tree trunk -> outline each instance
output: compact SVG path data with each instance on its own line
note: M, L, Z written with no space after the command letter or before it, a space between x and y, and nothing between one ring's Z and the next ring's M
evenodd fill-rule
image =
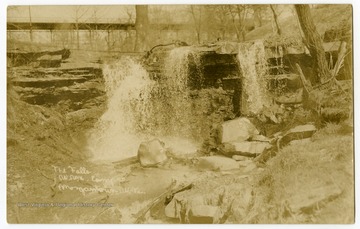
M110 53L111 50L111 34L110 30L107 30L107 47L108 45L107 49Z
M253 5L252 8L254 13L253 14L253 19L255 23L255 27L261 27L262 25L261 10L261 8L257 5Z
M241 33L243 43L246 39L246 32L244 28Z
M148 6L146 5L136 5L136 23L135 21L136 37L134 51L144 51L148 48L147 45L146 39L148 32L149 21L148 18Z
M315 25L312 19L309 5L294 5L299 19L299 22L305 37L306 43L314 62L315 72L315 76L312 76L310 79L312 83L318 84L322 82L331 77L330 70L329 70L325 55L325 52L322 45L322 41L320 36L316 29Z
M90 30L89 28L89 41L91 50L93 50L93 43L92 36L93 38L92 32L91 28Z
M200 44L201 42L201 38L202 20L201 16L202 17L201 13L202 9L200 8L199 8L198 19L196 16L196 10L194 5L192 5L190 6L190 10L193 20L194 20L196 36L197 36L197 43ZM198 6L200 7L202 6Z

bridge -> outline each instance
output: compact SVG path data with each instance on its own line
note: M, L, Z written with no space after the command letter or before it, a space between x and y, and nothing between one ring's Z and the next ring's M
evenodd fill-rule
M38 22L7 22L7 30L51 30L49 31L57 30L135 30L135 23L82 23L84 22L78 23L60 23L44 22L46 23ZM160 30L184 30L188 28L188 25L184 24L150 24L149 27L153 29Z

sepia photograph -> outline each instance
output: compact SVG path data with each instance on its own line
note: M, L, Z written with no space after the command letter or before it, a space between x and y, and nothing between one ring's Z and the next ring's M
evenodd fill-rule
M6 26L6 215L8 224L355 224L355 213L353 8L351 4L213 4L87 5L7 5Z

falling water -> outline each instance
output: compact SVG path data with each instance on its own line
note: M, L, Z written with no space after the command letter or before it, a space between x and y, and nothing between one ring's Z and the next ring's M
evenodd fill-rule
M134 152L136 152L137 148L143 137L138 131L145 123L150 95L154 82L150 80L147 72L138 64L130 58L123 58L114 64L106 65L103 70L105 82L105 88L108 99L107 110L102 116L96 125L89 139L89 148L92 152L95 159L99 159L106 160L116 158L124 158L134 156Z
M191 103L188 93L188 58L190 51L189 49L178 48L171 51L164 64L165 69L164 73L159 81L150 80L149 75L143 67L135 61L129 58L122 58L117 63L105 66L103 70L105 82L106 92L108 99L107 110L102 116L96 125L90 136L88 149L92 152L94 160L117 160L137 155L138 146L142 142L157 137L164 141L166 145L176 153L190 153L196 151L197 145L193 137L190 123L191 119Z
M191 138L192 136L192 132L190 122L192 118L192 104L189 95L189 82L190 68L189 70L190 62L190 56L194 56L191 49L188 47L182 47L171 50L168 56L165 60L164 66L165 70L164 79L159 85L159 89L161 90L164 97L163 100L166 100L166 107L161 108L168 113L166 119L170 122L167 124L171 127L166 134L173 136Z
M265 47L261 41L256 41L255 43L251 44L244 43L239 45L239 51L237 57L240 64L241 74L243 77L243 90L246 101L242 106L242 113L258 114L264 106L268 106L271 101L266 89L266 81L265 79L267 71L267 61L265 55Z

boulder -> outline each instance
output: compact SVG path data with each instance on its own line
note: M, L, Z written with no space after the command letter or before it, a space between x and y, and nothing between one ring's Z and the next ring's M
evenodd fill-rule
M237 161L248 161L251 159L249 157L245 156L237 155L233 155L232 158L233 159Z
M200 157L199 159L199 163L198 167L202 170L207 170L222 171L227 170L238 169L239 167L238 163L234 160L233 159L221 156L209 156L207 157Z
M221 217L220 207L206 204L203 195L196 195L198 194L188 196L188 195L185 196L176 194L172 200L165 208L165 215L170 218L176 219L180 219L180 223L192 223L196 224L197 223L210 224L217 220L220 215Z
M237 142L227 143L226 147L224 147L224 148L229 151L226 151L228 155L230 153L238 155L254 157L262 153L267 149L271 148L272 145L269 143L265 142L251 141L253 142L246 141L244 142Z
M232 142L239 142L248 140L251 136L260 134L259 133L259 132L256 128L249 120L249 119L245 118L241 117L243 118L239 118L232 120L224 122L221 126L221 143Z
M221 209L217 206L213 206L209 205L202 204L204 205L192 205L190 210L189 213L189 223L198 224L210 224L214 222L214 217L215 219L217 215L219 210Z
M245 174L247 172L249 172L257 168L256 162L255 164L252 160L251 163L248 164L244 170Z
M304 125L300 125L293 128L288 131L287 133L301 133L303 134L308 133L312 133L316 131L316 127L312 124L308 124Z
M251 137L251 141L268 142L271 142L271 139L265 136L261 135L255 135Z
M204 205L205 204L204 197L203 195L192 195L185 191L180 193L175 194L173 198L169 204L165 207L165 215L170 218L176 218L181 219L179 218L184 217L184 214L188 214L190 209L194 206L200 205Z
M248 160L244 161L239 161L237 162L240 167L247 167L252 164L256 164L251 160Z
M231 212L232 216L236 219L235 221L239 222L243 221L246 216L247 218L247 216L249 212L249 208L251 207L251 203L253 199L253 195L251 186L244 186L240 192L238 198L235 198L232 204Z
M140 164L144 167L155 166L164 162L167 160L165 145L163 142L158 139L154 139L149 141L141 143L138 150L138 154L137 154Z
M300 125L293 128L286 132L279 140L279 144L280 148L286 145L292 141L294 140L298 140L302 139L309 138L315 133L317 129L316 128L313 124L307 124L305 125Z

